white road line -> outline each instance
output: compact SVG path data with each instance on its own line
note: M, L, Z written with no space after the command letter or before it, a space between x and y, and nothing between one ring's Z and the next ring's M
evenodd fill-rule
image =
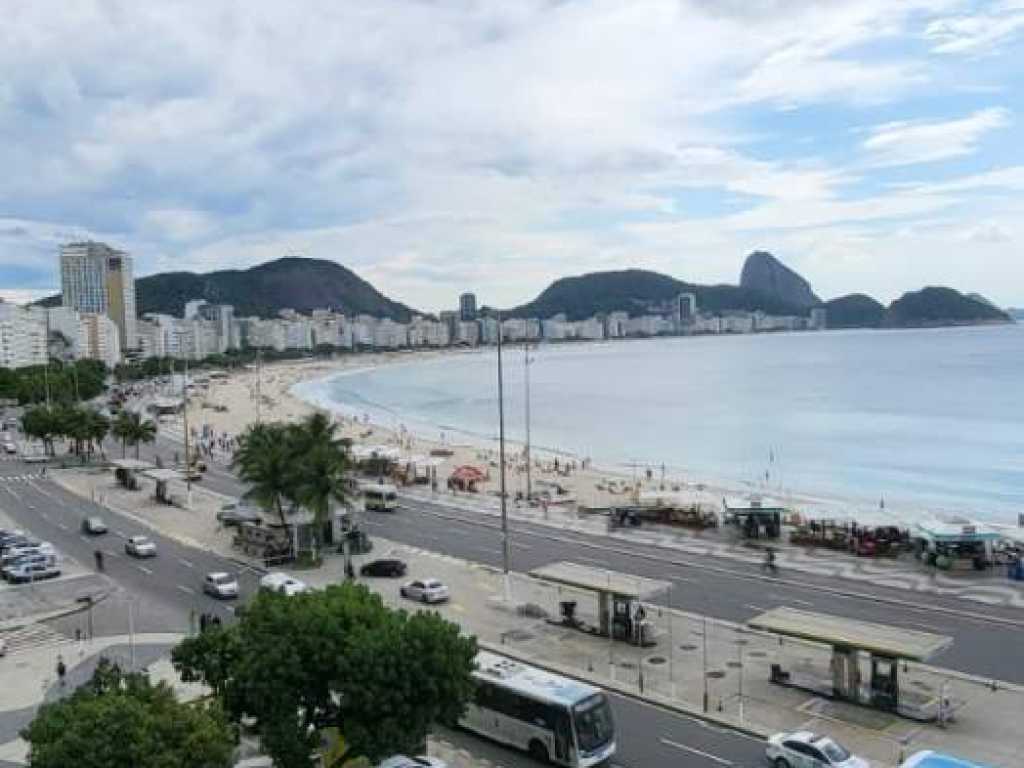
M731 766L733 765L732 761L720 757L684 744L662 737L658 740L663 744L704 757L722 765Z
M185 593L193 595L195 594L195 590L189 587L179 584L176 588Z
M142 572L148 575L152 575L153 571L150 569L144 566L140 565L136 565L135 567Z
M792 603L809 607L813 607L814 603L806 600L794 598L782 598L785 600Z
M188 568L194 568L194 564L191 562L187 560L182 558L178 558L178 562Z
M60 529L66 531L68 530L68 526L62 522L58 522L57 525Z
M112 558L117 559L119 556L116 552L107 550L109 551L106 552L106 556Z
M84 543L89 544L91 543L91 540L84 535L80 535L79 537Z
M766 611L767 609L763 607L752 604L745 604L744 607L762 613Z

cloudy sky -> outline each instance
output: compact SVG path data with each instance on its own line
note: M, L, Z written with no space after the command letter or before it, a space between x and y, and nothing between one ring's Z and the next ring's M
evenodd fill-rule
M698 282L736 281L745 252L768 248L805 275L824 298L860 290L887 300L928 283L981 291L1000 303L1024 305L1024 0L978 3L955 0L563 0L440 0L177 2L14 0L5 3L0 42L0 288L22 297L58 287L56 248L69 238L97 237L135 253L138 273L243 267L284 255L323 257L345 264L395 298L429 311L453 305L460 290L474 289L485 303L508 305L530 299L554 277L599 269L646 267Z

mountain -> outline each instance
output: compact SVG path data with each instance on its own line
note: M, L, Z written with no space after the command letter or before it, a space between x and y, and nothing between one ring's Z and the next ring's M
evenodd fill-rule
M825 303L827 328L839 328L876 327L881 326L886 307L873 298L864 294L851 294L833 299Z
M921 327L968 324L1012 322L1012 318L1001 310L987 303L975 300L953 289L945 287L927 287L919 291L906 293L891 304L885 313L882 324L887 327Z
M761 310L770 314L805 314L802 309L765 294L737 286L723 285L704 286L687 283L663 274L644 270L632 269L628 270L599 272L558 279L532 301L508 311L506 316L547 318L563 312L570 320L582 320L597 314L624 311L632 315L643 314L657 307L665 305L683 293L691 292L696 294L698 311Z
M1005 311L1016 320L1020 321L1024 321L1024 308L1010 308Z
M807 309L821 304L821 300L814 294L809 283L800 275L786 266L770 253L763 251L754 251L746 258L741 272L740 287L760 292L787 304Z
M136 279L137 308L139 316L149 312L183 316L185 302L195 299L233 305L237 316L272 317L286 307L306 314L315 308L334 309L349 315L367 314L403 322L408 321L413 313L409 307L389 299L345 267L328 260L288 257L272 261L244 270L224 270L201 274L186 272L161 273ZM45 305L60 305L58 296L45 299Z

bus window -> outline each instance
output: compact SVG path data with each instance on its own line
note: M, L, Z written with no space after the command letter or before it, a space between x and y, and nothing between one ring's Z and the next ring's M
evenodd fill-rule
M573 712L580 753L593 752L606 744L612 739L614 731L610 706L604 696L600 694L595 694L574 707Z

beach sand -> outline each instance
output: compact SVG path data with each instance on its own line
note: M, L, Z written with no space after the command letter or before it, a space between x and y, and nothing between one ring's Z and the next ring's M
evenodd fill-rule
M395 352L357 355L333 359L280 362L263 365L258 390L261 394L257 408L257 373L254 367L220 380L211 380L206 391L190 397L189 425L201 432L206 425L217 435L238 436L258 418L264 422L300 420L319 409L291 392L295 384L339 373L410 361L412 354ZM571 509L577 506L604 507L634 503L639 493L663 495L668 503L678 506L697 504L706 509L720 511L723 497L746 496L753 490L738 483L733 486L704 483L698 478L664 475L661 466L639 467L627 471L595 465L585 457L533 450L531 483L535 495L546 491L552 502ZM445 491L447 479L456 466L471 465L483 471L488 479L477 486L480 494L498 497L500 484L498 453L496 447L457 441L448 433L436 439L366 421L361 416L332 413L341 434L357 445L398 449L404 457L434 457L440 462L436 470L439 490ZM506 487L510 498L525 494L527 483L522 444L506 442ZM787 495L785 505L813 517L829 516L826 511L850 508L839 500ZM457 353L440 351L417 353L415 359Z

